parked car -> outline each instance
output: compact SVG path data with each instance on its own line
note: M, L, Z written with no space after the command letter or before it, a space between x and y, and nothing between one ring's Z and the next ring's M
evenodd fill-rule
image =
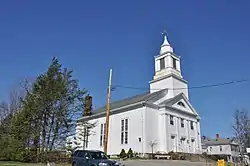
M121 166L122 164L116 161L112 160L111 160L106 156L104 152L100 151L88 150L77 150L73 153L73 157L72 166Z

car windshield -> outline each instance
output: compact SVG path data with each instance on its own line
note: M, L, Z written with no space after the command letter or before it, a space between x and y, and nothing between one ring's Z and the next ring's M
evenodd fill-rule
M101 152L89 152L90 156L91 154L92 159L107 159L107 155L106 157L105 153Z

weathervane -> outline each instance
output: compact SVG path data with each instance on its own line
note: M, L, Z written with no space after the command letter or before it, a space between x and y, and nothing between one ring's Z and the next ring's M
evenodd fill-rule
M167 36L167 31L165 30L161 33L164 37L164 35Z

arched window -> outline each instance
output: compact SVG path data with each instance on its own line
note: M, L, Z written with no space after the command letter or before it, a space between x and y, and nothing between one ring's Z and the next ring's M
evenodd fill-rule
M183 107L185 107L184 103L180 101L181 102L176 103L179 105Z

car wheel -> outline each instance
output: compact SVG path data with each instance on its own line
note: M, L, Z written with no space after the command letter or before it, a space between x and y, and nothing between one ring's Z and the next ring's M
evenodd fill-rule
M76 162L73 162L72 166L77 166Z

